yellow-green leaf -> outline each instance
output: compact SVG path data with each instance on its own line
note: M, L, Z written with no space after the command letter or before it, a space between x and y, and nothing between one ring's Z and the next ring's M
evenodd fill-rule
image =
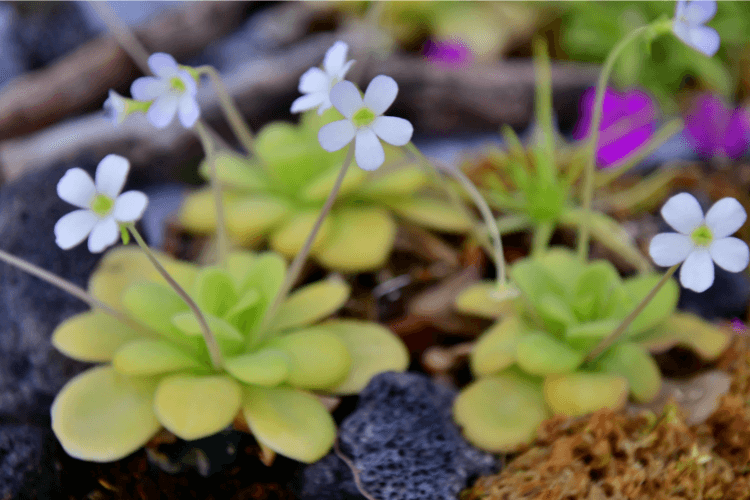
M312 179L307 186L303 187L299 194L301 200L312 202L320 202L322 208L322 204L331 191L340 173L341 165L337 165L332 168ZM368 173L358 168L349 168L339 189L338 198L343 198L359 187L365 180Z
M512 316L505 319L501 319L480 336L470 355L470 367L473 374L477 377L495 374L516 362L516 351L519 340L528 333L526 328L516 316Z
M491 319L501 318L515 313L515 304L513 300L500 300L496 299L497 283L494 281L483 281L469 286L458 294L455 304L459 312Z
M375 200L375 199L411 195L428 184L427 176L420 169L412 167L407 167L380 175L375 175L360 187L357 194Z
M641 346L631 343L621 343L613 346L607 350L597 363L605 372L622 376L628 380L631 395L638 402L647 402L652 400L659 392L661 385L661 376L659 368L652 356Z
M171 342L159 339L142 339L128 343L118 350L114 357L112 364L119 373L135 376L145 376L171 372L186 369L209 369L193 356L178 347Z
M224 375L202 376L180 374L170 376L162 380L157 389L154 399L154 409L159 420L164 427L179 437L186 440L195 440L215 434L231 424L240 409L241 401L241 387L236 381Z
M338 394L355 394L362 390L369 382L371 378L377 374L389 371L402 372L407 369L410 359L408 350L400 338L387 329L380 325L370 322L354 320L332 320L324 323L321 327L337 336L346 346L352 360L351 367L345 379L329 391Z
M456 398L453 408L454 419L461 426L464 435L469 441L478 447L491 452L510 452L522 444L528 443L534 438L538 425L549 416L540 385L532 380L510 370L497 375L482 378L470 384Z
M346 346L339 337L321 327L317 327L312 329L300 330L275 338L268 342L268 347L282 351L290 357L290 371L287 377L287 384L297 387L314 390L324 390L335 386L343 381L350 369L352 360Z
M312 463L326 455L333 445L336 434L335 422L324 406L313 396L306 392L285 387L272 388L268 387L245 386L242 408L246 421L254 436L258 441L272 450L282 455L304 463Z
M550 375L545 380L543 389L546 401L553 413L569 416L581 416L605 408L617 410L623 407L627 401L628 391L628 380L618 375L603 373L576 372L562 375Z
M248 384L267 386L275 386L285 381L290 370L291 360L285 352L275 349L264 349L259 351L246 354L232 358L226 360L225 369L232 375L239 380Z
M452 203L435 198L422 196L422 197L413 196L405 199L395 200L388 200L388 204L398 215L423 226L440 231L450 233L464 233L472 230L472 222L467 218L462 210L458 210Z
M639 336L632 340L652 352L662 352L676 345L680 345L692 349L704 359L712 360L718 357L728 346L731 340L731 332L716 326L691 313L675 312L656 328L652 331Z
M395 239L396 225L393 219L387 211L374 207L359 206L342 208L332 216L332 225L330 232L320 246L314 251L314 255L321 264L330 269L340 270L346 272L358 272L376 269L383 265L391 251Z
M191 232L202 234L206 234L213 233L216 229L216 224L217 218L213 191L209 188L202 188L189 194L185 197L178 213L178 219L181 225ZM223 191L222 196L225 210L230 205L237 199L238 195L229 191Z
M577 368L583 362L585 353L576 350L545 332L531 332L519 339L516 348L516 363L526 372L536 375L543 375L569 373Z
M332 278L307 285L295 291L283 302L271 324L270 330L280 331L313 324L331 315L343 306L350 294L350 287L341 279Z
M301 250L317 219L319 214L319 210L302 210L290 215L282 225L274 230L271 235L270 242L272 248L277 251L288 257L293 257ZM312 246L313 250L319 247L328 237L331 224L331 218L336 215L334 209L324 220L317 235L316 236Z
M227 150L222 150L213 155L217 178L225 185L232 188L244 190L259 190L267 187L268 182L264 173L261 167L258 163ZM212 170L207 158L200 163L199 172L205 179L210 180Z
M125 325L113 317L98 310L94 310L73 316L57 326L52 337L52 343L59 351L76 360L93 363L110 361L119 347L130 341L140 338L142 334Z
M275 227L283 223L283 221L291 215L293 208L289 201L278 197L266 194L255 194L238 198L227 204L225 216L227 221L227 229L235 240L243 244L251 244L262 238Z
M158 380L153 378L131 377L119 374L109 365L92 368L70 380L57 394L51 408L52 430L69 456L82 460L98 462L111 462L123 458L144 445L161 428L153 409L153 397Z

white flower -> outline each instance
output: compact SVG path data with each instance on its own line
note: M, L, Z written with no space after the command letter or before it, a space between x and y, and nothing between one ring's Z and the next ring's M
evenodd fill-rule
M60 218L54 228L57 245L66 250L78 245L88 236L88 248L93 253L99 253L116 242L120 234L118 223L133 223L141 217L146 207L148 200L144 193L137 191L130 191L120 194L125 182L130 166L128 160L120 156L111 154L102 159L97 168L94 182L87 172L79 168L69 169L57 184L57 193L63 200L80 208Z
M108 99L104 102L103 107L108 117L112 121L114 125L120 125L127 115L127 102L125 98L110 88Z
M346 81L336 84L331 91L330 98L333 105L346 119L327 124L320 129L318 136L321 147L330 152L341 149L355 138L355 158L359 167L365 170L376 170L384 161L384 151L379 139L396 146L403 146L409 142L413 133L413 127L409 121L398 117L381 116L392 104L398 92L398 86L393 78L380 74L374 78L368 86L363 99L353 83Z
M650 243L649 253L656 264L663 267L672 266L684 261L680 273L680 281L682 286L699 293L708 289L714 282L714 268L713 263L730 272L740 272L748 266L750 251L746 243L737 238L729 237L743 225L747 217L744 209L736 199L727 197L718 201L709 209L704 218L702 210L696 199L688 193L681 193L669 199L660 212L666 222L679 233L664 233L656 235Z
M200 116L200 110L196 100L197 86L195 81L188 71L180 68L175 60L171 55L164 53L155 53L148 58L148 65L156 77L142 77L135 80L131 86L131 94L134 99L141 101L153 101L147 112L147 118L156 128L163 128L169 125L173 120L175 113L179 114L180 121L184 127L188 128L192 127Z
M712 0L678 0L672 28L674 34L686 44L710 57L718 51L720 44L719 34L712 28L703 25L715 15L717 8L716 1Z
M291 112L296 113L318 107L318 115L331 107L330 92L334 85L343 80L354 61L353 60L346 62L346 56L348 49L348 44L338 40L326 53L323 65L324 71L317 67L311 68L301 76L298 88L300 93L307 94L298 98L292 103Z

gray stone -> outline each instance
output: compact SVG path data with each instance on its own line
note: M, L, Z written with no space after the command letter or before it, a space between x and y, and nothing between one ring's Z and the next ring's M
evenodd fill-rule
M25 425L0 425L0 498L14 498L23 485L29 473L35 470L42 456L43 438L44 432L40 429Z
M497 464L494 457L471 446L462 437L460 431L451 418L451 407L456 394L453 390L436 384L427 376L411 373L386 373L375 376L361 394L357 409L342 422L339 432L340 449L360 472L360 479L366 492L379 500L455 500L460 492L475 477L497 472ZM359 493L348 468L333 452L320 461L306 468L303 475L300 497L304 500L339 500L364 498Z
M49 422L49 410L52 399L64 383L87 366L63 356L50 344L50 337L55 327L66 318L89 308L85 303L50 285L17 269L0 262L0 419L17 422ZM75 208L60 199L56 193L57 182L71 165L63 165L28 175L18 181L0 188L0 249L23 258L84 288L89 275L100 257L89 252L85 243L65 252L55 244L53 229L58 219ZM93 173L94 165L84 169Z

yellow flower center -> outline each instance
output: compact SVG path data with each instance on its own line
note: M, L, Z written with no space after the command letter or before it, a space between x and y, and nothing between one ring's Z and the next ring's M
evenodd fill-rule
M373 122L376 117L375 113L368 108L364 107L359 110L353 115L352 120L353 124L358 128L363 127L369 125Z
M183 81L178 77L172 77L170 81L171 89L177 92L182 93L186 91L186 87Z
M691 237L694 243L699 246L709 246L713 239L713 236L709 228L705 225L701 225L692 232Z
M114 200L107 196L102 194L97 194L93 200L91 204L91 209L96 215L100 217L104 217L109 214L112 209L114 205Z

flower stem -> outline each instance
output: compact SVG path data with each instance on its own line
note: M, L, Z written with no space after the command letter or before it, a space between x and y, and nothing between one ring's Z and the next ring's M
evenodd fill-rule
M214 142L202 121L198 121L195 125L195 129L198 135L210 166L210 172L211 178L210 183L214 201L217 220L217 260L220 265L225 264L229 246L224 211L221 183L216 170L215 153L215 147Z
M213 368L218 371L223 368L223 362L219 346L214 336L209 327L205 317L196 303L159 262L142 237L132 222L126 225L136 241L153 265L166 281L185 302L195 315L202 331L211 360Z
M254 139L253 134L246 122L243 119L235 103L215 68L209 65L197 67L196 70L199 74L204 74L209 76L213 84L223 111L234 133L248 154L252 153L254 149Z
M583 209L585 213L583 223L580 230L578 242L578 257L583 263L588 256L590 232L590 214L593 195L596 157L603 107L603 101L607 83L617 58L620 54L629 44L651 28L649 24L631 32L619 42L608 55L598 79L593 110L593 116L591 121L586 168L584 174Z
M4 251L0 250L0 260L48 283L53 285L79 299L85 302L93 308L98 308L128 326L136 330L144 331L144 326L140 324L125 314L113 308L89 294L86 290L42 268Z
M309 254L316 237L326 217L329 213L334 203L354 155L354 146L350 145L340 171L332 189L329 194L320 212L316 221L303 246L297 254L291 264L281 287L275 297L273 302L267 311L260 329L261 335L270 322L280 306L286 298L289 292L296 281Z
M676 264L669 269L655 286L643 300L638 305L621 323L615 330L601 341L586 357L586 362L593 361L615 342L625 331L628 327L643 310L663 286L672 276L680 264Z
M497 271L497 284L499 289L506 284L506 272L504 255L500 233L495 219L487 203L481 194L468 177L458 168L447 168L443 169L457 180L472 199L483 217L486 227L492 239L492 251ZM406 147L420 162L431 167L429 171L433 172L433 177L437 177L444 188L451 197L454 204L471 220L471 216L453 191L443 180L437 170L418 148L411 141Z

